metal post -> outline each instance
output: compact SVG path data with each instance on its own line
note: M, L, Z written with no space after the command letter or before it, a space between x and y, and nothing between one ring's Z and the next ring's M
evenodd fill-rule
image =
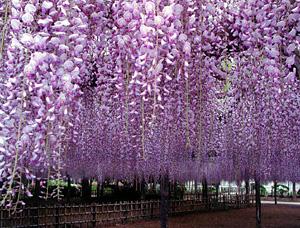
M92 227L95 228L96 228L96 206L94 203L92 206Z
M150 216L152 220L153 218L153 201L151 199L150 204L151 216Z
M59 208L57 205L56 209L55 222L55 227L58 228L59 228L60 224L58 223L60 222L59 219Z
M277 181L274 181L274 202L276 206L277 204Z

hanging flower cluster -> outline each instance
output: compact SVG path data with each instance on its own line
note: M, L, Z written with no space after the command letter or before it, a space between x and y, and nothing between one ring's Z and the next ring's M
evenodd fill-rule
M81 13L80 9L64 1L58 2L45 1L41 4L37 1L12 1L10 18L8 22L10 26L9 35L10 40L7 46L7 58L3 83L3 103L1 107L1 121L2 127L1 132L2 148L4 164L1 168L2 190L5 194L2 203L9 202L11 207L11 199L26 190L25 182L35 177L45 176L56 178L61 178L63 165L62 157L66 140L65 134L72 125L73 112L77 109L80 92L79 85L82 79L78 76L86 72L85 61L87 55L83 51L86 38L85 31L87 18Z

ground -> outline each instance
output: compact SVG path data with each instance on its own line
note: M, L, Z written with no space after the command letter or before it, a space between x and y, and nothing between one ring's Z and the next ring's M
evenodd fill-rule
M255 208L248 208L246 209L239 209L226 211L206 213L196 213L188 215L173 217L169 218L169 228L255 228ZM267 204L262 206L262 228L300 228L300 205L271 205ZM159 228L160 226L159 220L153 220L149 221L139 221L134 223L123 225L117 225L113 227L121 228Z

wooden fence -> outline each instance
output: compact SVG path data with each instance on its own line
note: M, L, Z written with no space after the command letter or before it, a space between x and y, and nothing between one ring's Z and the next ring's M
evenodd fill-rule
M125 223L136 220L143 219L149 219L159 217L159 211L160 201L147 201L125 202L110 204L71 205L57 206L50 206L32 207L26 208L21 212L11 217L10 218L8 212L4 210L0 210L0 227L6 228L17 227L53 227L57 228L64 227L70 227L74 228L78 227L82 228L97 227L105 227L110 224ZM254 205L254 196L252 195L248 196L248 198L244 195L224 195L218 197L210 196L206 199L199 198L183 200L171 200L169 203L169 215L177 215L187 213L215 210L226 210L232 208L240 208L249 207Z

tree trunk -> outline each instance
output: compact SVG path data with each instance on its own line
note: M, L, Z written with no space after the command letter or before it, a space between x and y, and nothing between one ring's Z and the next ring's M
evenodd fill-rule
M216 185L216 198L218 201L219 193L219 188L220 184L219 181Z
M105 182L104 180L101 184L101 188L100 193L101 202L103 202L104 196L104 192Z
M146 188L147 184L144 178L142 178L141 185L141 199L144 200L145 200L146 194Z
M277 181L274 181L274 200L276 206L277 204Z
M136 176L135 176L133 184L134 191L138 192L138 181Z
M261 206L260 189L260 182L259 180L255 180L255 187L256 203L256 226L257 228L261 228Z
M250 191L249 190L249 180L246 180L245 182L246 196L246 201L248 205L250 204L250 200L249 195Z
M34 196L34 197L37 201L38 200L40 195L40 180L38 179L35 180Z
M197 187L198 183L196 179L194 181L194 199L197 200L198 198L198 188Z
M82 197L83 201L89 201L91 196L91 187L88 179L87 178L83 178L82 181Z
M156 183L154 178L152 178L151 192L152 191L154 194L156 191Z
M67 175L67 202L70 202L71 194L71 180L69 175Z
M205 201L205 206L207 209L208 205L208 187L206 178L205 177L202 183L203 188L202 191L202 199L204 203Z
M99 201L101 192L101 186L99 180L97 180L97 194L96 198L97 196L97 201Z
M293 182L293 200L296 200L297 196L296 191L296 182Z
M161 197L160 208L160 222L161 228L167 228L168 226L168 204L169 184L169 180L168 175L166 175L161 177L160 192Z

